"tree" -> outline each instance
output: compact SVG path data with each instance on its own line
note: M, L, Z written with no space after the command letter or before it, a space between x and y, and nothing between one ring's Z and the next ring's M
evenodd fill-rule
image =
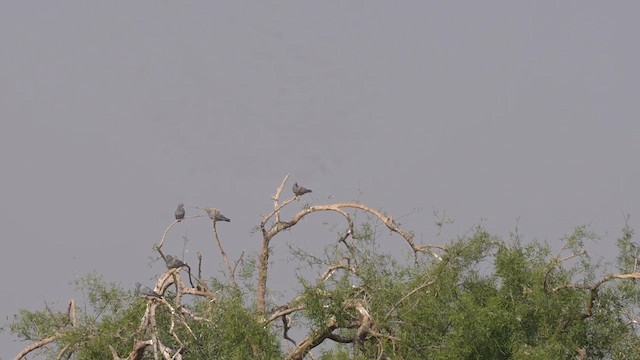
M78 310L73 299L64 312L21 310L9 328L16 336L32 342L16 356L17 360L34 351L51 358L72 359L315 359L312 350L323 359L576 359L640 359L640 340L637 333L640 292L635 282L640 276L637 267L640 246L633 239L633 231L626 225L617 243L620 252L616 271L610 272L590 258L584 243L594 236L583 225L564 238L562 252L553 255L548 245L535 241L523 243L517 234L505 241L479 227L470 235L451 240L447 245L417 244L412 234L383 212L356 202L304 206L288 219L282 209L294 207L302 199L300 194L282 200L288 174L273 195L273 209L262 218L256 230L262 235L262 244L255 258L248 255L231 262L217 231L217 223L212 216L212 230L228 276L206 280L200 272L202 256L195 275L178 263L159 276L153 289L143 289L142 293L118 288L92 273L75 283L88 294L88 312ZM298 248L289 248L300 264L311 265L320 275L316 279L299 275L299 291L280 304L268 300L272 244L282 232L295 226L304 218L323 211L335 212L344 219L345 228L337 233L338 242L328 242L322 257ZM406 251L406 258L380 251L378 225L383 225ZM162 249L166 236L176 222L170 225L155 248L160 258L167 259ZM294 340L291 333L302 334L302 340ZM219 213L209 207L207 213ZM356 221L365 213L365 221Z

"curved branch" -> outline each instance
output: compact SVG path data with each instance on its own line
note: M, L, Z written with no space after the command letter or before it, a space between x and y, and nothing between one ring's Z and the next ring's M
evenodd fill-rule
M287 360L301 360L308 354L310 350L322 343L325 339L333 337L332 331L338 327L337 323L335 319L330 319L328 323L324 329L317 331L313 334L305 339L290 353L284 358Z
M428 253L440 260L438 255L431 251L427 251L424 247L417 247L413 241L413 235L403 230L397 225L392 217L384 215L379 211L364 205L355 202L351 202L311 206L304 209L296 214L287 221L279 221L279 211L282 207L278 205L278 198L284 185L284 180L274 197L274 206L276 215L276 221L268 230L265 228L266 220L261 221L261 228L263 235L262 247L259 260L257 292L256 298L257 302L257 311L264 315L266 307L265 301L267 285L269 254L269 245L272 238L282 231L290 228L294 226L307 215L317 211L333 211L338 213L344 217L348 223L349 227L346 236L353 233L353 223L348 213L342 209L348 208L357 209L370 213L379 219L386 225L389 230L398 234L403 237L414 253L415 262L419 252Z
M299 307L290 308L288 304L282 307L281 306L281 310L278 310L272 314L269 318L265 320L265 324L267 324L273 321L282 316L285 316L298 311L304 310L306 308L303 306L297 306ZM291 302L296 302L294 301L298 299L293 299L295 300Z
M55 333L55 334L43 339L29 345L21 350L16 356L13 360L20 360L28 354L33 351L43 347L57 340L62 337L62 333Z
M640 272L633 272L635 273L617 274L610 274L605 276L591 286L578 284L564 284L550 290L549 293L553 293L565 289L574 289L589 290L589 297L586 303L583 313L579 316L572 319L573 320L583 320L592 317L594 305L599 295L600 287L609 281L617 279L640 279ZM563 330L567 328L572 321L563 321L561 324L561 329Z
M156 245L156 249L160 249L163 246L166 236L172 227L181 221L193 218L201 217L201 215L193 215L195 216L190 216L183 218L185 219L178 220L174 220L167 228L164 232L160 242Z
M590 296L585 311L582 316L582 320L593 315L593 307L596 300L599 294L599 288L605 283L611 280L616 279L640 279L640 272L634 272L636 273L618 274L611 274L603 277L600 281L596 282L590 290Z

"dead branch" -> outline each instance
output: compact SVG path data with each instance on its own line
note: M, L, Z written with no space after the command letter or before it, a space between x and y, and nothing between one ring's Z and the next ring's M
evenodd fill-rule
M26 347L19 352L13 360L19 360L23 358L28 354L33 351L43 347L59 339L63 335L60 333L55 333L55 334L31 344Z
M274 202L274 209L271 213L266 216L264 216L260 226L264 234L265 223L275 214L276 216L276 223L280 222L280 209L287 205L289 203L295 199L292 199L280 206L279 203L280 196L285 185L291 173L288 173L284 178L279 187L277 188L276 193L272 198Z
M216 241L222 257L225 264L229 273L230 278L234 286L234 287L238 288L238 286L235 277L235 272L230 263L226 253L223 247L217 231L216 221L212 219L212 226L215 236Z
M602 285L611 280L616 279L640 279L640 272L634 272L636 273L620 274L611 274L604 277L599 281L594 284L590 291L590 296L585 311L582 316L582 320L593 315L593 307L596 300L599 294L599 289Z
M330 265L324 273L321 278L321 281L325 281L329 279L334 272L338 269L345 269L349 270L348 263L348 259L346 259L348 264L344 264L343 261L346 258L342 258L338 263Z
M73 352L72 350L71 352L71 346L70 344L65 346L61 349L56 357L56 360L60 360L64 358L62 357L65 357L65 359L69 359Z
M304 306L290 307L289 308L289 304L285 304L287 305L282 306L267 319L265 321L267 324L275 320L280 317L285 316L298 311L304 310L305 308ZM300 299L298 297L292 301L294 303L296 299Z
M290 330L292 322L291 317L286 314L281 317L283 325L283 338L289 341L295 346L297 346L297 343L290 336L289 338L288 331Z
M67 311L69 319L73 327L77 327L76 310L75 301L74 299L70 299L68 306L68 310Z
M239 287L238 286L235 277L235 267L232 267L221 241L219 235L217 231L217 221L215 218L211 218L212 226L217 245L227 269L230 278L235 288ZM203 210L208 212L210 211L219 212L219 210L214 208L206 207L195 207L198 209Z
M188 216L181 220L175 220L168 226L164 232L160 242L156 245L156 249L162 248L163 245L165 240L166 236L172 227L181 221L182 221L193 218L201 217L201 215L195 215L193 216Z
M371 327L373 323L372 319L368 311L364 305L361 301L357 301L354 305L356 310L361 317L360 324L357 329L354 339L354 349L360 344L362 344L371 331Z
M237 268L240 263L242 262L243 258L245 252L243 250L240 255L236 261L234 262L233 273L235 274Z
M152 342L150 339L145 341L136 341L134 345L134 349L128 357L124 358L119 357L116 351L110 344L109 348L112 354L114 360L140 360L143 358L146 347L151 346Z
M269 260L269 247L271 239L281 232L294 226L307 215L317 211L333 211L342 215L348 223L348 229L344 238L353 234L353 225L350 215L342 209L355 209L367 212L373 215L383 222L391 232L399 234L407 243L413 251L416 263L419 252L430 254L437 259L441 259L438 255L422 246L418 248L413 241L413 235L403 230L397 225L392 217L384 215L379 211L364 205L354 202L340 203L325 205L318 205L308 207L299 212L287 221L282 221L280 217L280 211L288 202L279 205L279 199L286 182L290 174L287 174L278 188L273 198L274 202L274 210L269 214L263 217L260 226L263 236L262 247L259 259L257 293L256 297L257 303L257 311L264 315L266 308L266 296ZM267 223L275 214L275 221L271 226L267 228Z
M554 293L561 290L568 289L574 289L589 290L589 296L586 302L585 308L583 312L579 317L572 319L573 320L583 320L592 316L594 305L599 295L599 291L602 285L603 285L609 281L617 279L640 279L640 272L633 272L635 273L617 274L611 274L607 275L592 285L574 284L564 284L550 290L550 293ZM568 321L564 320L560 325L560 331L565 329L571 324L571 320Z
M338 327L335 319L331 317L327 322L326 326L322 329L315 332L310 336L306 338L289 354L284 358L287 360L301 360L308 354L310 350L314 348L320 344L326 339L332 336L332 331Z

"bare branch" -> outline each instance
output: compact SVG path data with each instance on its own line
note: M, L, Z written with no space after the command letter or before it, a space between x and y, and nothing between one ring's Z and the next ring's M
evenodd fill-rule
M288 304L279 308L283 310L279 310L272 314L265 322L265 323L269 323L280 317L288 315L294 312L300 311L305 309L305 307L301 306L290 308Z
M275 213L276 217L276 223L280 222L280 215L279 210L293 200L286 202L281 206L279 205L279 201L281 194L288 179L291 173L288 173L284 178L281 183L281 185L277 188L276 193L272 198L274 202L274 209L272 213L264 218L261 224L261 227L264 227L264 225Z
M565 289L574 289L589 290L589 297L587 300L584 311L580 317L572 320L583 320L592 316L594 305L599 295L600 287L609 281L616 279L640 279L640 272L633 272L635 273L617 274L610 274L605 276L591 286L579 284L564 284L550 290L550 294ZM572 321L563 321L560 326L561 330L566 329Z
M174 220L167 228L164 232L160 242L157 244L156 245L156 249L160 249L163 246L166 236L172 227L181 221L193 218L201 217L201 215L195 215L193 216L189 216L179 221L180 220Z
M283 329L283 338L289 341L295 346L297 346L297 343L290 336L289 338L288 331L290 330L292 321L290 316L286 315L282 315Z
M43 347L59 339L63 335L59 333L55 333L55 334L43 339L29 345L20 351L13 360L20 360L28 354L33 351Z
M387 216L376 210L367 206L354 202L348 202L325 205L319 205L307 207L293 216L289 221L284 222L279 220L279 216L276 217L276 221L268 230L265 228L266 222L265 218L261 223L261 229L263 233L263 237L262 248L259 260L257 292L257 312L265 314L266 302L265 304L268 272L269 250L269 245L272 238L282 231L290 228L296 225L301 219L310 214L317 211L333 211L339 213L345 218L349 225L346 235L353 232L353 226L351 218L343 209L348 208L361 210L370 213L379 219L386 225L389 230L398 234L406 241L414 253L416 264L418 260L417 255L420 252L429 254L440 260L442 259L435 253L427 249L423 246L419 247L414 244L412 235L402 229L397 225L392 217ZM278 189L274 198L274 211L278 213L280 208L278 205L278 197L284 186L285 180Z
M212 219L212 226L215 236L216 241L222 257L225 264L229 273L230 278L234 286L234 287L238 288L238 286L235 277L235 272L230 263L226 253L223 247L217 231L216 221Z
M77 325L76 310L75 301L74 299L70 299L68 307L68 316L73 327L76 327Z
M333 319L329 319L325 327L321 330L316 331L310 336L306 338L289 354L284 358L287 360L301 360L307 355L310 350L314 348L320 344L326 339L332 336L332 331L338 327L336 320L332 318Z
M235 274L236 271L239 264L241 263L245 252L243 250L242 252L238 259L234 262L233 273Z

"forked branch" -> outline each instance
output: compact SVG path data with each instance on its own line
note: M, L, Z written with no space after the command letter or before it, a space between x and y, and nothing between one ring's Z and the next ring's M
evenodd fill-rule
M428 254L439 260L441 259L436 253L428 249L435 246L416 246L413 240L413 235L399 227L392 217L386 215L377 210L362 204L355 202L350 202L310 206L305 208L293 216L287 221L282 220L280 212L285 206L298 198L297 196L287 200L280 204L280 197L290 174L287 174L273 196L274 206L274 210L263 218L260 225L263 236L262 247L259 259L257 292L256 296L257 304L257 311L262 314L265 314L266 304L265 300L266 296L269 260L269 250L270 242L277 234L294 226L306 216L312 213L322 211L332 211L338 213L344 218L348 225L347 230L341 240L346 243L346 238L353 235L353 229L354 225L350 215L344 209L352 209L364 211L374 216L384 223L389 230L400 235L410 247L414 254L415 261L417 262L417 257L420 252ZM269 226L269 220L275 216L275 220Z

